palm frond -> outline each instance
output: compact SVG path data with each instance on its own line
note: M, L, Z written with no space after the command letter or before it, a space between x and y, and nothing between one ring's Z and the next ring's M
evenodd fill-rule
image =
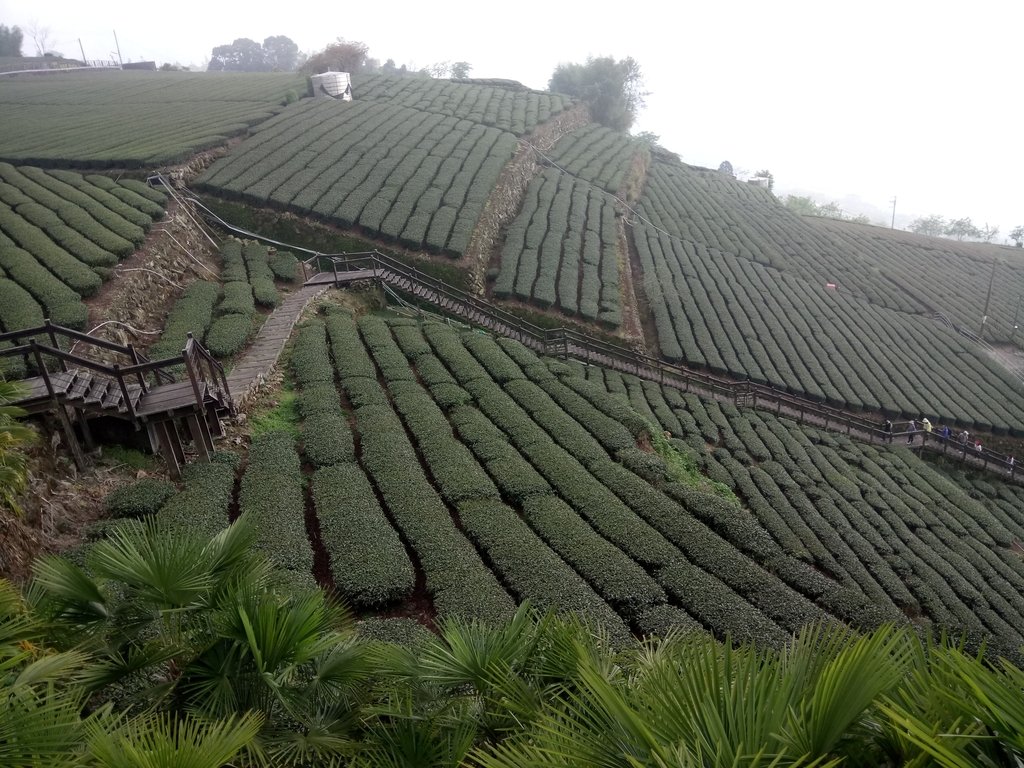
M88 565L99 576L114 580L127 586L135 598L161 609L191 607L207 596L214 583L205 542L201 536L173 531L160 521L154 520L141 521L131 520L113 530L109 536L92 547L88 556Z
M0 765L10 766L31 765L63 766L75 764L73 753L82 736L81 708L84 702L84 695L80 689L49 686L36 687L24 685L15 687L6 687L3 691L3 704L0 708Z
M37 607L73 633L96 631L111 619L112 609L108 599L97 582L76 565L63 558L52 556L45 556L37 559L33 565L34 585Z
M809 687L791 711L782 738L793 753L820 756L827 756L877 699L891 690L906 676L912 660L911 638L907 630L884 627L862 637L831 631L812 630L810 643L799 647L822 661Z
M137 717L111 728L96 723L88 728L87 741L89 757L98 765L107 768L219 768L230 761L255 738L262 724L262 716L250 713L217 721L205 721L189 716L179 719L167 713Z

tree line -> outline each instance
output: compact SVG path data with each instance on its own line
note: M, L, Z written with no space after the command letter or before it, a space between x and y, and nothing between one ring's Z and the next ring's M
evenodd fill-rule
M784 206L800 215L816 216L835 219L857 223L869 224L870 220L867 216L862 214L854 216L844 212L837 202L817 203L808 196L787 195L783 201Z
M413 71L389 58L383 63L370 56L368 46L361 42L338 39L310 56L300 52L297 45L287 36L279 35L266 38L262 44L247 38L238 38L231 43L214 47L207 69L211 71L263 72L268 71L301 71L312 74L333 70L354 74L379 73L459 79L468 78L473 65L464 61L439 61ZM645 103L645 92L640 64L630 56L618 61L611 56L589 57L585 63L562 63L557 66L548 83L549 90L576 97L587 105L595 121L617 130L629 130Z
M999 227L986 223L981 227L975 225L970 217L966 217L946 220L942 215L933 214L928 216L916 218L909 226L909 231L930 236L952 238L958 241L969 240L977 240L985 242L990 242L996 238L1000 231ZM1017 247L1024 245L1024 225L1019 225L1009 232L1010 239L1014 241Z

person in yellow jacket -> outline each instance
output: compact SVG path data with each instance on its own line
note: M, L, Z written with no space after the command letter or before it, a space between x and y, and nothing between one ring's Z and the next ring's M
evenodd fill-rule
M922 419L922 424L923 430L927 433L932 433L932 425L928 418L926 417Z

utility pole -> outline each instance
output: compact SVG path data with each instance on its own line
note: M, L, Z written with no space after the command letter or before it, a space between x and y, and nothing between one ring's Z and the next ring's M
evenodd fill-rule
M116 30L113 31L115 42L115 46L116 46L119 64L119 67L123 69L123 63L119 46L119 44L116 33Z
M891 229L894 229L895 219L895 215L896 203L897 199L895 195L891 201L892 205L892 212Z
M990 282L988 287L979 336L979 340L983 340L983 336L986 322L987 322L990 300L993 286L996 267L996 260L993 256L992 268L990 275Z

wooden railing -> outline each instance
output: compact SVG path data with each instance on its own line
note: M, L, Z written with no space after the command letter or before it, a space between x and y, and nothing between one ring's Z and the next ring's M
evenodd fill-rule
M223 366L198 342L194 339L192 334L188 333L185 347L182 352L186 370L193 388L197 401L201 402L200 383L204 384L222 400L234 412L234 407L231 398L226 376Z
M87 335L78 331L53 324L47 319L43 326L0 334L0 344L7 342L13 345L0 350L0 358L21 357L25 360L26 366L42 378L51 399L55 399L57 394L52 381L50 368L55 365L62 373L74 369L86 369L103 375L117 382L127 416L134 424L138 425L138 416L128 387L138 385L143 395L158 386L176 381L172 370L183 365L191 381L197 404L203 405L202 383L215 390L228 406L232 406L229 389L223 368L190 334L180 356L153 361L146 358L131 345L123 345ZM117 353L127 357L130 363L125 365L95 360L61 348L57 338L64 338ZM50 344L40 343L40 336L48 339Z

